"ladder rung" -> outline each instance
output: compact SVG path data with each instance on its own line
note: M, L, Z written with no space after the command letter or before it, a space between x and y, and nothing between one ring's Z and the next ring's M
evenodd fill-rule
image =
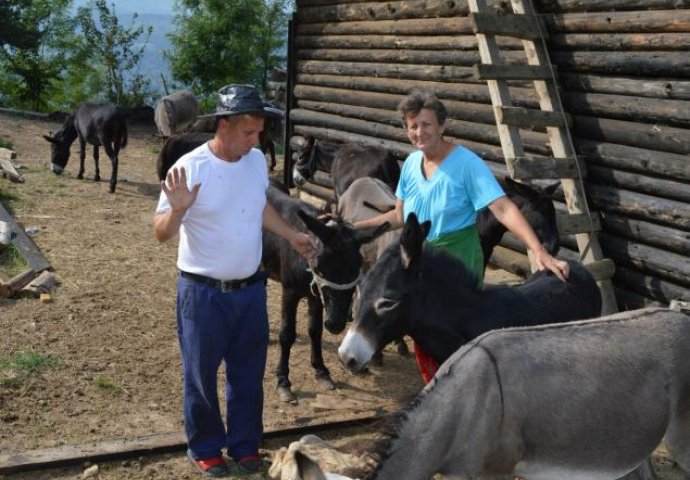
M576 178L581 175L577 167L577 159L574 157L563 158L543 157L519 157L515 158L506 158L507 167L512 178L523 181L537 179L553 179Z
M543 34L544 38L548 38L548 32L541 18L530 15L503 15L499 16L494 14L470 13L470 17L473 27L474 33L509 36L527 40L540 40Z
M608 257L588 263L584 264L585 268L590 272L596 281L611 280L615 273L615 263L610 259Z
M556 217L557 221L557 226L559 234L563 235L567 235L584 233L597 232L601 230L601 223L599 214L596 212L590 212L590 215L584 214L572 214L562 213L558 212Z
M552 72L549 66L535 65L507 64L477 64L475 67L475 74L478 80L552 80Z
M510 125L522 128L533 128L554 127L565 128L567 119L569 125L572 118L562 112L548 111L524 108L522 107L514 107L496 106L495 110L497 121L501 124Z

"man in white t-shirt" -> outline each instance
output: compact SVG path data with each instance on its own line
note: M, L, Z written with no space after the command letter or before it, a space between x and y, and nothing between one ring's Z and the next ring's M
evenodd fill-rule
M283 112L266 106L255 89L249 85L230 85L220 89L216 110L216 128L214 138L179 159L161 183L162 190L154 218L154 230L157 240L164 242L179 234L178 266L177 327L182 358L184 391L183 409L189 456L201 474L213 477L256 472L263 468L258 449L262 434L263 380L268 342L268 322L266 304L265 274L259 269L262 250L262 228L266 228L284 238L301 254L308 257L315 251L312 239L288 225L266 200L268 174L264 155L256 147L266 117L281 118ZM221 417L216 386L217 371L222 361L226 364L226 428ZM227 465L222 455L223 448L234 461Z

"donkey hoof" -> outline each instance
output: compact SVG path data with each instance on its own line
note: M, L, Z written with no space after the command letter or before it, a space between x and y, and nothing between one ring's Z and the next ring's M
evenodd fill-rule
M410 353L407 344L403 341L397 345L397 352L400 356L407 357L411 354Z
M326 390L333 390L337 389L335 384L329 376L321 376L316 379L321 387Z
M95 175L97 176L94 176L94 181L96 182L100 182L101 179L99 175Z
M297 404L297 398L291 390L290 387L284 386L278 386L277 388L278 392L278 396L281 401L286 403L290 403Z
M83 178L83 174L81 173L79 173L76 178L80 180L84 179Z

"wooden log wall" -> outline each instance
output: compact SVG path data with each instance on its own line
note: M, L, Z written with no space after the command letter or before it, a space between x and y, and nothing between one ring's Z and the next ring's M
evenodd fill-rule
M601 243L605 254L617 264L614 282L621 309L668 303L674 298L690 299L690 0L532 0L549 31L548 48L559 79L563 104L569 115L575 147L587 172L585 183L589 207L601 214ZM291 37L292 63L288 71L292 81L289 134L338 141L353 141L384 146L403 159L411 150L395 108L399 100L415 86L432 90L445 102L450 114L446 137L478 152L499 176L506 172L487 86L475 78L474 66L479 60L466 0L410 0L383 2L356 0L298 0ZM520 242L508 235L491 262L514 272L526 272L528 262ZM525 151L537 157L550 154L544 131L524 131ZM515 105L537 108L537 100L530 84L515 82L510 86ZM521 42L508 38L498 39L508 62L520 63L524 57ZM324 198L330 195L328 175L319 174L309 193ZM578 257L574 239L564 234L560 257ZM562 192L553 195L558 209L564 210ZM496 1L494 8L500 13L507 2Z

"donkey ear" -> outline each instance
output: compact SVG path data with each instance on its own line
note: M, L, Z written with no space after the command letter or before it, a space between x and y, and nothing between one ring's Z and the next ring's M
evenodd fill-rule
M407 270L412 269L418 262L422 254L423 245L430 227L430 222L427 221L420 225L416 216L414 213L410 213L407 218L400 237L401 251L401 256L403 268Z
M305 211L300 209L297 213L302 220L305 224L307 228L319 238L323 243L327 243L333 236L334 232L330 229L323 223L318 220L305 212Z
M43 138L49 142L52 143L58 143L57 140L52 137L47 135L43 135Z
M298 450L296 450L294 455L298 470L298 475L300 480L326 480L326 477L317 463L316 463L308 457Z
M389 222L385 222L377 227L365 229L355 231L355 237L358 243L361 245L368 243L374 240L383 234L390 230L391 226Z

